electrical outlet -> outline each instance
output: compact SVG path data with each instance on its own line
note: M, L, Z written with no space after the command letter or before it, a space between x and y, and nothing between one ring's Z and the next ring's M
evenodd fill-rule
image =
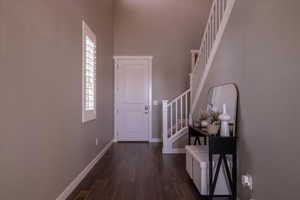
M242 180L242 184L244 187L248 187L252 192L253 188L253 180L252 176L248 174L244 174L244 176L243 174L241 178Z
M98 139L97 137L95 141L96 145L97 147L98 145Z

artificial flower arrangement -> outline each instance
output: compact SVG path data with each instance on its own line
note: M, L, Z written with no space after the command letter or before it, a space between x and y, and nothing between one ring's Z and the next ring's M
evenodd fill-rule
M219 115L222 113L215 111L209 110L207 111L201 111L200 116L200 122L201 128L206 129L208 134L213 135L219 134L218 133L220 128L220 124Z

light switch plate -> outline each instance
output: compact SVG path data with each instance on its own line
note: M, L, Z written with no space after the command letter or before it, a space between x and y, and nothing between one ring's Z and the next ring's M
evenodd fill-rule
M159 104L158 101L159 100L154 100L153 103L154 106L157 106Z

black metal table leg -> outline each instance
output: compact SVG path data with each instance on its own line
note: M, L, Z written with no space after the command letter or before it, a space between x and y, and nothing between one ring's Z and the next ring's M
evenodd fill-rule
M201 144L201 142L199 136L195 136L194 146L195 145L197 145L197 141L200 146Z
M231 194L226 196L230 198L231 199L236 200L237 194L236 189L237 191L237 169L236 138L234 137L228 137L210 136L209 139L209 200L213 200L214 196L215 197L214 193L220 171L222 165L225 169L225 174L224 174L227 179L229 183ZM218 162L217 165L215 172L214 173L213 164L213 156L219 156ZM232 165L231 170L228 164L229 158L228 159L229 155L232 159Z

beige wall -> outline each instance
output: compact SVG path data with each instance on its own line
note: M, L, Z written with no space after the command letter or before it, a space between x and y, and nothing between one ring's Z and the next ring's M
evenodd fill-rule
M112 0L62 0L30 0L22 1L0 0L0 123L0 172L0 199L11 200L54 200L113 137L113 98L112 27ZM81 72L82 68L81 33L81 21L83 17L91 28L95 31L98 38L98 81L97 120L86 124L81 124ZM99 138L99 146L95 146L95 137Z
M221 45L208 78L205 93L210 86L227 82L234 82L238 85L240 93L239 130L239 157L240 161L239 168L240 173L250 173L254 178L254 189L252 193L239 185L240 200L247 200L251 197L255 199L268 200L299 199L299 188L300 178L299 174L300 164L298 157L300 150L299 142L300 138L299 130L300 98L299 92L300 74L299 62L300 42L300 28L299 24L300 14L300 1L294 0L274 0L270 1L254 0L250 1L238 0L235 7Z
M154 56L153 65L153 100L172 99L189 87L190 59L190 50L199 48L201 38L208 15L211 0L186 0L182 1L174 0L151 0L147 1L135 0L115 0L114 11L114 55L121 56L136 56L141 55ZM161 106L153 106L153 138L161 137Z

